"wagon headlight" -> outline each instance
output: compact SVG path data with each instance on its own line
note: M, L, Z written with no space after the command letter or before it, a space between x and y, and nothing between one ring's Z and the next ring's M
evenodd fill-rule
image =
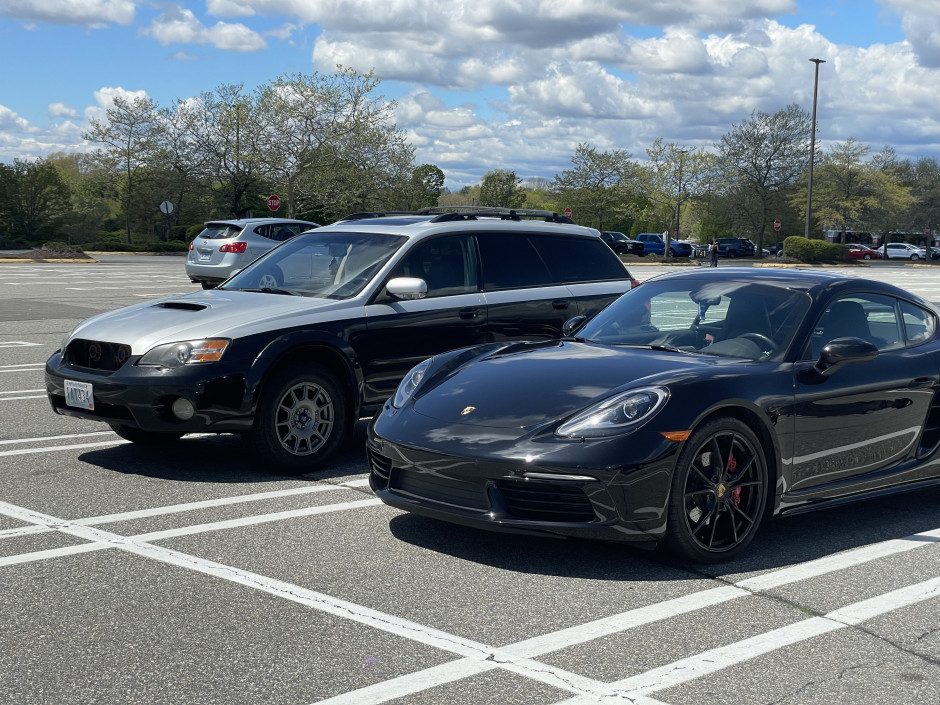
M167 368L176 368L185 365L210 362L214 362L220 360L231 341L226 339L205 339L179 342L162 345L154 348L143 355L137 364L144 366L155 366Z
M430 358L420 363L409 371L398 387L392 401L392 405L396 408L401 408L411 399L423 380L430 365Z
M621 393L587 407L560 426L555 432L557 436L590 438L617 435L628 432L651 419L662 407L669 396L668 389L661 387L646 387Z

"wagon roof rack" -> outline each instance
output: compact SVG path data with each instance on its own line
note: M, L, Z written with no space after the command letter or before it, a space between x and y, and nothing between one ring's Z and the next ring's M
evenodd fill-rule
M353 213L344 217L342 221L362 220L390 216L434 216L430 222L447 222L477 220L481 218L497 218L504 220L520 221L524 219L538 219L554 223L574 224L573 220L554 211L535 209L514 209L498 207L468 206L443 206L423 208L415 211L385 211Z

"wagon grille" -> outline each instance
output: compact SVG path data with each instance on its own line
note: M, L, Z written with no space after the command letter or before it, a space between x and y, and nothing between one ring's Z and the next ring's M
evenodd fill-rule
M571 485L563 485L523 480L499 480L496 484L505 502L508 512L516 518L530 520L560 522L592 522L596 516L592 503L580 487Z
M66 358L68 363L76 366L105 371L115 371L121 368L131 357L131 349L129 345L98 341L93 341L81 339L76 339L69 343L66 354Z

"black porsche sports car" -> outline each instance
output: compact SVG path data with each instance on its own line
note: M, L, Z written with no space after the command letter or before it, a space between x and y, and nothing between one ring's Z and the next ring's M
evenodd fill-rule
M734 268L703 268L658 277L638 286L589 320L571 319L561 341L480 345L439 355L414 367L368 429L371 489L388 505L431 517L487 529L662 544L682 558L708 563L730 558L750 543L763 518L940 482L940 346L937 310L926 301L889 284L821 272Z

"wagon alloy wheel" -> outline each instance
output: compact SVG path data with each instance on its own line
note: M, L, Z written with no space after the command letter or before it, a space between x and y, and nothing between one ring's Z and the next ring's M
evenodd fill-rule
M257 409L254 428L247 436L252 448L267 469L289 475L302 474L316 469L334 452L345 436L348 423L346 401L339 384L331 373L319 365L310 363L291 365L265 383Z
M668 542L673 551L686 558L701 562L711 562L728 559L742 550L753 538L762 519L767 501L768 473L764 454L754 433L743 422L728 418L710 422L690 436L677 467L669 509Z
M333 428L335 416L335 408L332 400L322 387L309 382L301 382L287 391L279 402L276 412L275 428L281 445L292 455L310 455L315 453L328 441Z

